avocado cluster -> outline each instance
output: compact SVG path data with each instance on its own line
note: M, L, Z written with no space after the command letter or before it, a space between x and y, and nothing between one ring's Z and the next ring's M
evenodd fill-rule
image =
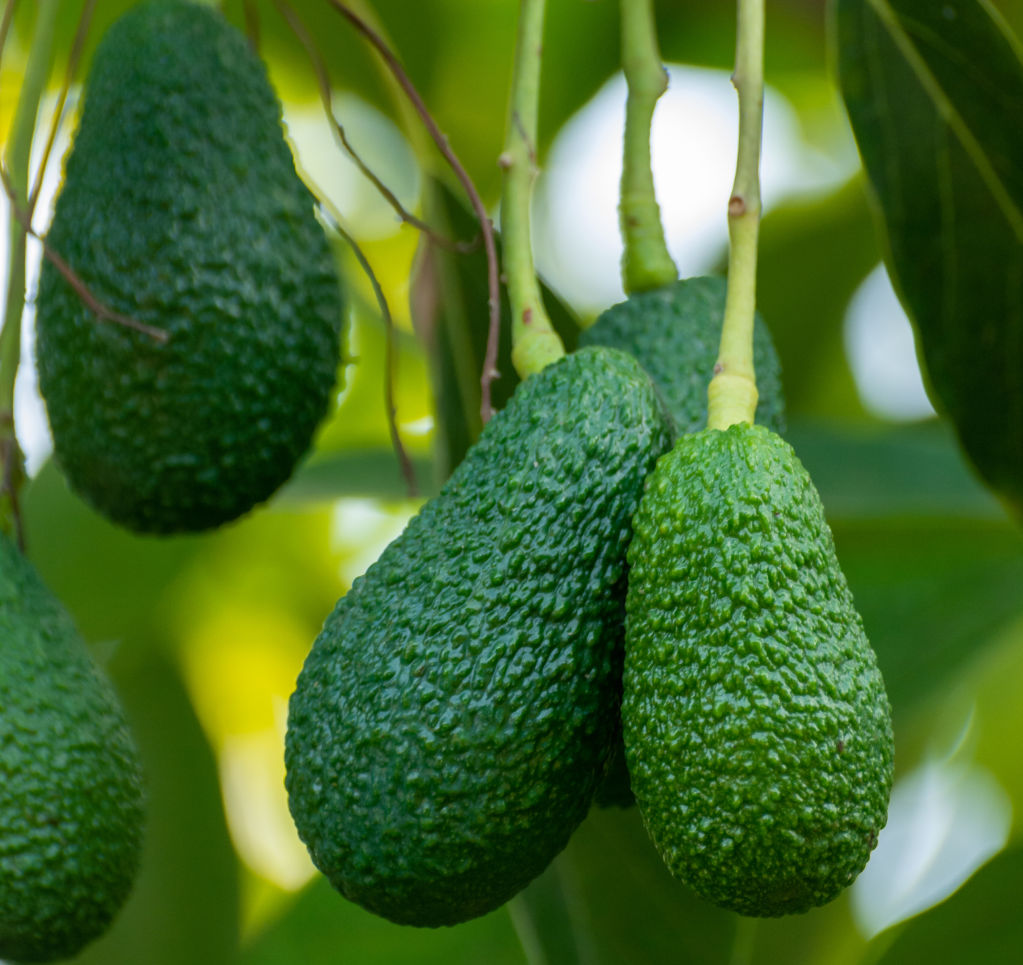
M561 359L520 384L506 408L494 417L446 484L337 604L307 659L290 702L286 747L287 781L291 814L316 864L344 896L396 922L431 926L455 924L499 907L544 869L585 815L603 774L617 726L627 547L643 481L671 440L669 423L649 378L633 358L615 349L587 348Z
M37 299L37 364L58 460L72 487L108 518L136 531L158 533L205 530L235 518L266 499L290 476L332 399L338 367L344 305L334 258L314 212L314 198L299 179L282 129L281 108L260 61L244 38L210 6L176 0L152 0L137 5L111 27L97 48L85 87L84 103L47 242L106 308L162 332L163 340L95 313L53 263L44 260Z
M580 336L579 345L604 345L628 352L638 359L662 395L680 435L696 432L706 426L708 403L707 391L717 359L727 291L726 279L717 275L683 279L667 286L632 295L603 312ZM786 431L785 406L780 363L769 329L758 312L754 322L753 352L759 398L755 420L782 435Z
M768 428L741 423L724 430L709 429L684 437L657 464L636 514L630 550L622 717L628 769L645 825L671 871L707 899L745 915L772 916L801 912L834 899L863 869L885 823L893 772L893 739L890 709L880 672L838 561L818 493L791 447Z
M128 896L140 862L144 821L144 798L138 754L118 700L108 680L92 660L68 615L10 540L0 534L0 898L0 958L32 963L71 957L105 930Z

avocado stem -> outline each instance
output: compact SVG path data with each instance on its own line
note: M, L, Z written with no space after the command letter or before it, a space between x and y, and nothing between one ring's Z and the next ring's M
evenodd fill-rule
M708 391L708 428L723 429L740 422L753 423L758 398L753 360L753 331L756 301L757 250L761 209L759 170L762 129L764 79L764 0L738 0L736 65L732 80L738 94L739 108L739 137L736 175L728 205L729 247L728 284L719 355Z
M621 0L621 60L628 88L625 121L622 175L620 184L619 223L624 245L621 270L624 290L629 295L666 286L677 280L678 272L667 248L655 191L651 160L651 129L656 102L667 89L668 78L659 53L652 0Z
M17 214L18 209L29 210L30 155L40 103L51 71L59 0L39 0L33 36L4 158L4 183L11 193L11 212L8 225L9 241L6 295L3 322L0 328L0 529L23 544L18 503L19 491L24 482L23 457L16 437L14 423L14 392L21 351L21 321L25 303L26 265L28 226L21 223Z
M533 186L538 169L536 157L539 97L545 0L520 0L519 15L506 139L499 163L504 172L501 214L504 272L512 316L512 362L519 376L524 379L564 355L564 348L547 314L536 277L532 250L530 210Z

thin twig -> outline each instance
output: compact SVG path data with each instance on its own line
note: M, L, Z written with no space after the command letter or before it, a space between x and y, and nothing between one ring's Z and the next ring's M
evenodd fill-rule
M50 128L31 192L28 198L26 217L30 222L34 214L52 151L63 119L71 84L80 59L82 50L95 4L95 0L86 0L81 11L67 65L64 80L52 118Z
M5 167L0 163L0 181L9 200L13 214L25 233L41 243L44 256L50 261L65 279L88 309L94 313L99 320L112 322L137 331L164 344L170 336L166 331L146 324L109 308L94 295L88 287L60 255L52 249L47 240L34 229L28 220L25 213L17 204L14 190Z
M414 107L438 148L462 185L477 216L483 236L488 266L489 316L488 340L481 380L481 418L485 425L493 413L491 398L491 384L500 374L497 368L497 357L500 329L500 311L499 272L493 226L475 185L453 151L447 139L439 129L418 92L397 58L380 36L345 4L339 0L327 1L355 27L371 44L382 58Z
M321 210L331 222L332 226L350 247L371 285L385 325L386 350L385 361L385 407L392 447L399 461L402 474L405 479L410 499L420 495L414 467L402 440L398 428L394 387L396 380L397 361L395 327L386 297L368 259L352 235L343 227L341 215L320 190L314 191Z
M334 112L332 88L326 64L307 29L287 0L274 0L279 12L304 48L316 75L322 103L329 120L341 146L354 162L359 170L373 185L393 209L401 221L421 231L442 248L461 254L471 253L478 247L479 237L467 242L449 239L436 232L430 225L407 210L397 197L363 160L348 138L346 130Z

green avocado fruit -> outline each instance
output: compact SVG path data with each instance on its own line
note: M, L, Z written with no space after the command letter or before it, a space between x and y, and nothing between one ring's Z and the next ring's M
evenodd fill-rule
M718 354L727 288L726 280L715 275L685 279L664 287L634 295L602 313L590 328L580 334L579 345L609 345L634 355L650 375L666 403L679 434L695 433L706 426L708 403L707 390ZM779 433L786 431L785 405L779 360L767 326L757 314L754 329L754 358L759 394L756 419ZM601 807L631 807L635 802L621 742L612 754L607 776L597 791L594 802Z
M85 88L81 121L69 155L47 242L105 307L166 333L165 343L94 313L52 263L44 260L37 302L37 362L58 460L73 488L109 518L136 531L159 533L205 530L237 517L269 497L291 474L331 401L339 363L343 301L334 258L283 136L281 109L261 64L244 37L210 7L176 0L152 0L132 9L110 28L97 48Z
M634 354L651 377L664 398L679 435L700 431L707 423L708 387L718 355L727 287L725 277L705 276L681 280L671 285L632 296L606 310L579 336L579 345L606 345ZM756 421L781 434L785 431L785 408L779 360L767 326L757 314L754 329L754 362L759 393Z
M889 704L882 679L836 555L819 496L791 447L767 428L740 424L683 437L652 473L634 521L635 536L630 547L622 715L627 762L645 827L673 874L706 899L747 916L776 916L804 911L832 900L864 867L886 820L893 769L893 735Z
M144 801L138 756L122 710L110 684L92 660L65 610L46 588L30 564L6 537L0 535L0 959L39 963L69 957L106 930L127 897L140 862L144 819Z
M521 383L504 410L495 415L443 488L338 603L309 654L290 702L286 747L287 781L291 813L316 865L344 896L395 922L424 926L452 925L502 905L547 866L588 811L617 727L625 595L625 554L644 479L670 443L670 427L652 383L634 358L612 349L591 348L568 355Z

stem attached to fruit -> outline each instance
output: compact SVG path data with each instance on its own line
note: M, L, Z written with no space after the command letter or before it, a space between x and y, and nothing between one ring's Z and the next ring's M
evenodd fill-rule
M33 37L4 159L8 176L6 180L13 192L12 211L9 221L9 253L7 271L7 292L2 326L0 330L0 530L22 541L18 503L19 490L24 480L23 457L16 438L13 417L15 384L21 349L21 320L25 304L26 260L28 228L20 223L16 213L17 208L28 210L31 149L40 102L50 73L53 57L53 44L59 0L40 0Z
M709 391L708 428L722 429L739 422L753 423L758 398L753 361L753 330L756 300L757 249L761 208L759 169L762 130L763 94L764 0L738 0L738 18L736 64L733 80L739 99L739 143L735 181L727 207L730 241L727 296L719 354Z
M505 171L501 210L504 270L512 317L512 362L520 377L525 378L564 355L564 348L548 317L536 277L532 251L530 210L533 184L537 172L536 153L539 96L545 0L521 0L506 140L499 163Z
M658 48L652 0L621 0L621 48L622 64L628 87L625 123L623 161L619 207L619 222L624 245L622 264L623 287L629 295L669 285L678 278L677 268L667 249L656 196L651 165L651 128L656 102L667 88L667 74L662 64Z

